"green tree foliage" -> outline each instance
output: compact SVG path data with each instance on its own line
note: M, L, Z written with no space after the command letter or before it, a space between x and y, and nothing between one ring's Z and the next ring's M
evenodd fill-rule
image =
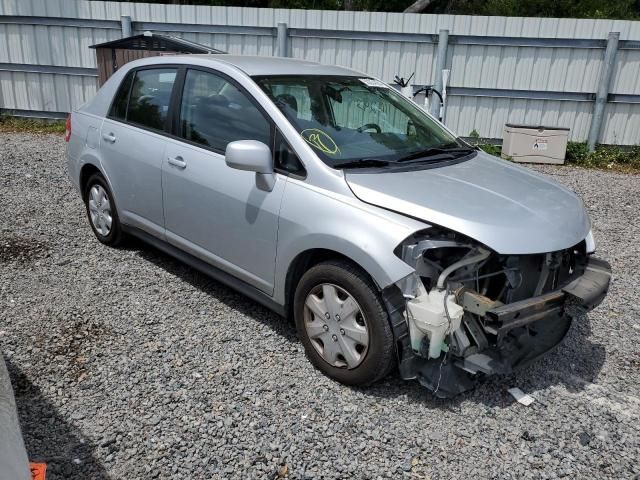
M436 1L429 9L436 13L451 13L505 16L576 18L602 18L635 19L640 17L640 3L636 0L509 0L454 0L452 1Z
M431 0L422 13L437 13L506 16L578 18L595 18L640 19L640 0ZM148 3L240 6L251 7L292 8L338 10L377 11L402 12L414 2L410 0L218 0L143 0Z

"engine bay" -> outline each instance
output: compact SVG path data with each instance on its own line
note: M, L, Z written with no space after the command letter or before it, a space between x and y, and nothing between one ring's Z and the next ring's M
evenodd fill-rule
M599 304L607 291L611 276L608 264L589 255L587 241L583 241L568 249L547 253L520 255L501 255L462 235L434 228L409 238L398 247L396 254L416 272L398 282L395 295L387 291L386 297L398 343L400 372L403 378L416 378L437 396L449 397L472 388L475 380L487 375L508 373L531 362L558 344L569 330L574 313L568 306L572 304L585 312Z

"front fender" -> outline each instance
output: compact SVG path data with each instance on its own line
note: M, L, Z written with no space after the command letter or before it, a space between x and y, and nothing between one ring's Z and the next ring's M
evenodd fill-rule
M393 254L395 247L414 232L426 228L424 223L365 204L356 198L321 190L299 181L289 179L285 191L280 214L275 278L274 301L284 305L286 298L286 278L290 265L300 254L313 249L322 249L334 251L351 259L365 270L381 290L410 274L415 270Z

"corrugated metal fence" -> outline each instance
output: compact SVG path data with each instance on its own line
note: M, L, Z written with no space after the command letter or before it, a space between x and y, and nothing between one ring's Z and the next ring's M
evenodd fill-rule
M627 21L459 16L163 5L77 0L0 0L0 108L13 110L17 113L58 116L90 99L96 89L95 52L87 46L121 37L121 15L131 16L134 34L147 30L172 34L237 54L269 56L279 54L277 24L287 23L286 45L289 56L351 67L391 82L395 75L406 77L415 72L412 83L429 86L437 82L438 33L443 30L450 32L445 64L451 71L447 93L446 124L463 136L476 129L482 137L501 137L504 122L569 126L573 140L585 140L589 132L596 93L605 64L604 55L609 32L620 32L600 141L604 143L640 144L640 22Z

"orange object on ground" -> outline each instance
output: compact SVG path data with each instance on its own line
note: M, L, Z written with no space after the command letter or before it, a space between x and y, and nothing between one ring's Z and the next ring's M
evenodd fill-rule
M46 474L46 470L47 466L46 463L30 463L29 466L31 472L32 480L45 480Z

